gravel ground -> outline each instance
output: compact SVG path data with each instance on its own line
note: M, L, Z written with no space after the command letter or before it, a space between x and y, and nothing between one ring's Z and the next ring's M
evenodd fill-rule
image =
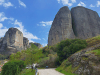
M39 75L65 75L55 70L55 68L51 68L53 69L38 69Z

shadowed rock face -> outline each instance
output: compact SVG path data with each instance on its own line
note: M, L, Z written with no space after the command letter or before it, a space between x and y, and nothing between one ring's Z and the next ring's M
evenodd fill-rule
M29 42L28 38L24 37L23 38L23 46L25 51L29 46Z
M97 12L94 11L81 6L78 6L71 9L72 20L73 30L76 37L81 39L85 39L90 38L96 36L100 34L100 22L99 24L100 20L99 22L99 17L97 13Z
M70 11L67 6L65 6L60 9L55 17L50 30L49 32L48 43L49 46L53 45L61 41L61 40L65 40L67 38L72 38L70 39L75 38L72 28L71 15Z
M41 44L40 43L36 43L31 42L29 43L30 47L32 43L33 44L37 46L39 48L43 48Z

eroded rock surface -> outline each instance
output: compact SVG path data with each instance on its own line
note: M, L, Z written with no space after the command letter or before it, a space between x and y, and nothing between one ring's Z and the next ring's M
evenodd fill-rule
M61 41L66 39L67 38L72 38L70 39L75 38L72 28L72 24L71 13L68 7L66 6L65 6L61 8L56 15L52 24L51 28L49 32L48 43L49 46L53 45Z
M99 21L100 23L99 18L99 14L98 16L97 12L94 11L81 6L78 6L73 8L72 7L71 12L72 20L73 30L76 37L82 39L92 38L92 37L100 35L100 25Z
M96 45L88 48L86 48L78 52L77 52L69 57L68 60L68 61L72 63L72 68L76 68L76 70L72 73L75 73L79 75L99 75L100 73L100 57L96 55L93 53L87 53L85 52L90 52L91 51L99 48L100 47L100 43Z
M29 40L25 37L23 37L23 33L16 28L9 28L9 29L6 33L4 37L0 38L0 54L4 54L7 55L8 54L9 55L13 53L17 53L15 52L20 51L24 49L25 50L30 47L29 44Z
M25 51L27 48L29 48L29 42L28 38L24 37L23 38L23 46Z
M78 6L71 9L71 13L67 6L65 6L61 8L56 15L52 24L51 28L49 32L48 39L48 46L51 46L56 44L63 40L67 39L65 38L72 39L77 38L81 39L85 39L94 37L100 35L100 18L98 14L96 14L98 13L94 11L81 6Z

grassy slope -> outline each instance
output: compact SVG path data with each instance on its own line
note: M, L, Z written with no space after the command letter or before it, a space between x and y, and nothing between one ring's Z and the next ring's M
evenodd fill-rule
M76 68L77 70L79 66L75 68L74 67L73 69L71 64L67 66L66 65L66 61L69 61L67 59L64 61L63 62L58 68L55 69L58 71L66 75L77 75L72 73L72 72L76 70ZM95 37L87 39L86 40L87 44L88 42L88 47L91 47L92 46L100 43L100 35ZM96 53L94 54L100 56L100 49L96 49L98 50L95 50L87 52L88 53ZM78 52L79 52L79 51L78 50Z
M35 75L35 70L32 71L32 69L25 69L20 74L17 75ZM31 71L32 71L32 72Z
M57 68L56 67L56 71L58 71L66 75L77 75L73 73L71 72L75 70L78 68L74 68L73 70L71 63L69 62L67 61L69 60L64 60L61 65Z

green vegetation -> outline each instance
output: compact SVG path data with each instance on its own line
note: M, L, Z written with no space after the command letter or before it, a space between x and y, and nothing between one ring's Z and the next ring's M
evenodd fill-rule
M93 37L86 40L86 42L87 42L89 47L97 44L100 43L100 34L99 36Z
M18 75L18 72L19 74L22 70L22 69L26 67L26 66L23 61L19 60L15 61L10 61L4 64L4 67L3 65L1 75Z
M27 66L29 64L36 63L40 58L44 57L42 53L42 50L40 50L33 44L30 45L33 47L26 49L28 50L23 50L20 52L14 53L11 55L10 56L10 60L23 60ZM33 48L34 47L36 48Z
M66 75L77 75L73 73L73 72L77 70L79 66L75 68L72 68L71 62L67 61L69 60L67 59L63 61L61 65L57 68L55 69L58 71Z
M58 65L59 63L59 66L62 62L63 61L69 57L69 56L82 49L87 47L87 44L85 40L77 39L72 39L74 40L69 39L61 41L58 45L57 43L57 54L59 57Z
M25 70L21 71L22 72L17 75L35 75L35 71L34 68L32 72L32 69L23 69Z
M95 49L97 50L94 50L86 52L87 53L92 53L99 56L100 58L100 49Z

